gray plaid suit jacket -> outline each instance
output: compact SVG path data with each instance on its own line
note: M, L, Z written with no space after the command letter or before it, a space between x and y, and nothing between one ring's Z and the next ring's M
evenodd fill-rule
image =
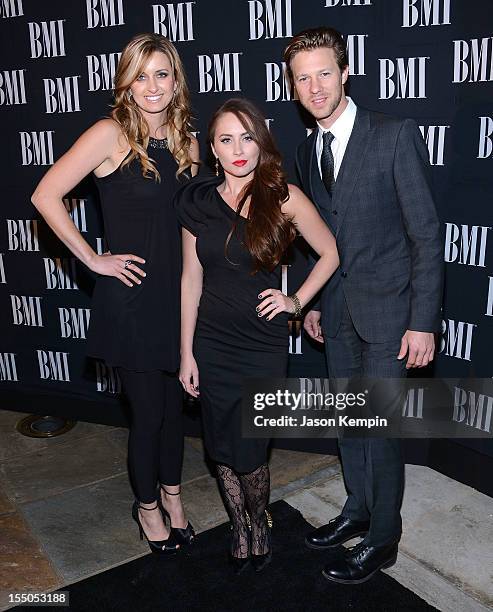
M340 260L340 267L322 290L319 300L324 335L332 337L337 334L345 301L357 332L366 342L385 342L402 336L406 329L433 332L440 329L443 276L443 251L441 229L432 195L428 151L414 120L395 118L358 107L355 122L331 197L327 193L319 175L316 154L317 129L297 148L296 163L302 189L315 204L336 237Z

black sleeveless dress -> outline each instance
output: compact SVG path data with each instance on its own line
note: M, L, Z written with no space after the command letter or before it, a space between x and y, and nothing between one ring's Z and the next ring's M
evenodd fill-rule
M88 341L88 355L105 360L108 365L139 371L145 371L158 369L173 372L179 368L181 246L180 229L172 203L173 197L180 184L176 177L177 163L167 148L163 148L165 141L151 139L148 152L160 174L161 182L142 176L140 161L136 159L126 166L121 166L109 175L95 180L100 195L107 245L112 254L134 254L145 259L146 264L136 264L146 272L141 285L127 286L115 277L99 276L94 290Z
M238 472L250 472L265 462L269 439L241 438L242 385L244 378L270 377L283 378L286 374L289 342L288 323L289 313L281 313L270 321L258 317L255 308L259 303L258 294L268 288L281 288L281 266L270 272L264 269L252 275L252 259L241 240L247 220L237 215L218 193L217 187L224 179L213 177L196 177L180 190L175 200L179 222L195 236L197 254L203 268L203 289L199 307L193 349L199 370L199 383L205 446L213 461L231 466ZM224 246L232 225L237 218L239 231L233 234L225 257Z

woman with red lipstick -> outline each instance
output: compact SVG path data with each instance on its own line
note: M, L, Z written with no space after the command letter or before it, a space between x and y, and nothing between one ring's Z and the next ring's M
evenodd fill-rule
M300 314L301 308L318 292L339 265L334 238L312 204L299 189L286 183L281 166L281 159L260 111L246 99L232 99L223 104L213 117L209 129L209 137L216 162L217 177L194 179L180 190L175 200L178 216L183 228L182 318L180 380L186 391L195 397L199 397L199 376L205 446L210 456L216 462L218 479L233 526L233 537L230 558L237 574L251 564L259 572L271 559L270 537L265 512L270 490L267 460L268 439L247 439L241 437L242 380L251 377L284 377L286 372L288 352L288 318L291 313ZM313 270L296 294L289 297L280 291L280 260L296 233L297 228L320 257ZM250 514L251 536L247 527L245 509Z
M141 539L145 534L152 552L172 555L181 544L189 544L194 536L193 528L186 519L179 495L183 453L182 394L176 374L179 364L180 239L176 216L171 200L180 184L187 181L198 158L198 144L190 134L190 99L183 66L175 48L165 37L154 34L142 34L133 38L123 50L114 79L114 103L110 118L101 120L87 130L44 176L32 197L33 203L59 238L82 262L99 275L93 297L88 353L117 368L132 411L129 444L129 471L136 498L132 514L139 527ZM98 256L78 231L64 207L62 198L92 171L95 177L103 212L106 239L110 252Z

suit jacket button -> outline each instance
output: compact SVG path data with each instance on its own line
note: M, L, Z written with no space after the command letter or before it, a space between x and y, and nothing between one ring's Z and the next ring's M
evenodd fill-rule
M336 214L337 216L338 212L337 210L333 210L332 212L335 216Z
M344 278L348 277L347 276L347 273L345 272L341 272L341 276Z

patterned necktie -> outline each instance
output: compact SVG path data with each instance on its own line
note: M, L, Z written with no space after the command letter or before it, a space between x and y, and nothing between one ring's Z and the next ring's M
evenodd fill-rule
M334 160L331 148L331 144L335 136L329 131L323 133L323 146L321 156L321 170L322 180L330 196L331 195L334 183Z

